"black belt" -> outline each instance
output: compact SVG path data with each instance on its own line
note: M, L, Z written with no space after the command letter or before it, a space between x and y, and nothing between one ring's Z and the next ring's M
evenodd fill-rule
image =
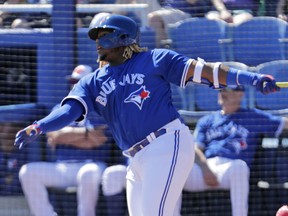
M160 136L165 134L168 131L165 129L160 129L160 130L150 133L145 139L134 145L130 148L127 150L123 151L123 155L127 156L128 157L134 157L135 155L135 154L148 145L155 139Z

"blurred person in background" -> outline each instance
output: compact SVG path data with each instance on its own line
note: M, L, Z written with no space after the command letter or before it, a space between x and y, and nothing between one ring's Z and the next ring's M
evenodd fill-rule
M0 11L0 24L1 28L22 28L26 28L30 27L28 25L27 15L28 16L30 15L27 13L16 13L10 12ZM6 0L1 4L5 5L12 4L27 4L27 1L25 0Z
M19 28L23 28L27 29L34 28L50 28L51 26L51 19L49 14L42 12L37 13L33 13L25 12L25 10L22 11L24 12L19 12L15 13L11 12L0 11L0 27L5 28L13 28L11 29ZM28 0L6 0L3 4L5 5L12 4L29 4Z
M262 136L278 137L284 129L288 130L288 118L278 116L274 116L262 110L241 108L241 103L246 91L242 85L234 88L223 88L218 94L218 102L222 109L202 117L197 123L194 132L195 142L196 146L195 151L195 163L184 186L184 190L192 192L219 189L230 190L230 197L232 209L232 216L248 216L249 184L250 168L257 149L261 142Z
M80 28L85 28L89 27L89 25L93 18L96 12L90 13L86 12L88 13L77 13L76 24L77 27ZM77 4L108 4L112 4L116 3L115 0L77 0ZM103 12L105 12L104 10Z
M19 68L18 69L16 65L13 66L16 66L12 68L6 67L0 67L0 84L1 88L0 95L0 105L7 105L27 102L27 98L26 98L28 86L29 84L29 80L28 76L23 69L24 68ZM2 61L4 61L4 58L2 58ZM12 59L9 59L11 61L12 63ZM6 61L8 58L5 58Z
M93 26L94 24L95 23L102 18L110 14L117 14L126 16L132 19L136 22L139 27L142 25L142 22L138 15L134 12L128 11L124 9L125 10L115 10L111 12L102 12L98 13L95 15L94 16L89 25L89 26ZM136 1L134 0L115 0L115 4L136 4Z
M92 216L96 215L96 206L99 194L99 188L101 183L102 173L109 162L112 139L103 120L95 114L95 116L89 116L87 120L72 124L54 132L47 133L47 142L50 147L52 154L55 158L50 161L45 161L29 163L24 165L19 172L19 176L22 186L22 188L28 202L32 214L36 216L48 216L57 215L49 200L47 188L65 188L71 186L77 186L78 216ZM72 88L82 77L92 72L92 67L85 65L79 65L74 70L71 76L67 77Z
M228 23L238 25L253 18L257 13L257 12L259 5L259 1L257 0L211 0L213 8L206 16L208 19L215 20L222 20Z
M23 151L19 151L18 149L13 146L14 140L14 135L23 125L19 123L9 122L5 123L0 123L0 196L11 195L23 195L22 191L18 176L19 168L28 161L27 149Z
M156 47L160 48L166 45L166 42L169 38L167 30L169 24L173 24L179 21L192 17L203 17L211 8L210 4L210 0L175 0L173 1L161 1L156 10L152 11L147 15L148 21L148 25L155 30L156 34ZM157 0L152 0L155 1Z
M120 10L116 10L111 13L123 15L129 17L135 21L138 24L139 28L142 24L142 22L139 16L136 12L130 11ZM136 4L137 2L137 0L115 0L115 4Z
M279 0L277 4L277 8L276 13L277 11L277 17L287 22L288 20L288 0Z

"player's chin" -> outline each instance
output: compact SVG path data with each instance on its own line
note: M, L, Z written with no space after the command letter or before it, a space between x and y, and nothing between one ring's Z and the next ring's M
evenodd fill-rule
M98 54L99 56L99 60L102 61L107 61L107 54Z

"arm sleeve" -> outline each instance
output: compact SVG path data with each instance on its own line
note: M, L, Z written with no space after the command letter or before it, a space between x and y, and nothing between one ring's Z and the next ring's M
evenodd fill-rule
M57 109L53 110L49 115L38 121L37 122L39 125L43 133L46 133L52 131L58 130L70 124L74 121L80 118L80 117L84 111L84 108L81 103L76 100L74 100L70 99L65 102L65 104Z

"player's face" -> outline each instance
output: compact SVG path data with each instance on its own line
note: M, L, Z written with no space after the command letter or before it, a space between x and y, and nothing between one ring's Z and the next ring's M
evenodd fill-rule
M109 62L110 65L112 66L121 64L124 60L122 56L122 55L124 51L124 47L110 48L103 48L103 47L99 45L99 41L98 39L104 36L111 33L112 31L108 29L100 29L98 33L98 38L97 40L96 38L97 51L99 56L99 60Z
M223 107L227 107L227 108L231 107L235 107L237 108L241 106L242 96L243 98L244 92L242 91L237 91L228 89L224 89L220 91L218 98L218 103Z

